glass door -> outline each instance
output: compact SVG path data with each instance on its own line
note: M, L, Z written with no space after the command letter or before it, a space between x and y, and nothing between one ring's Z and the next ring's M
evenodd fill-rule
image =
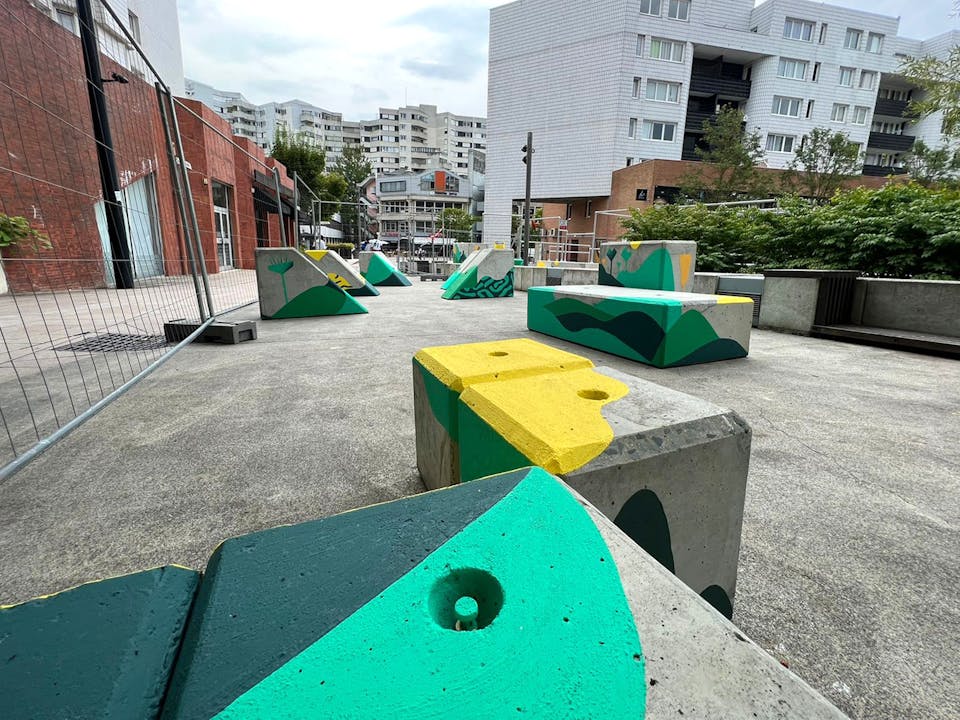
M214 183L212 191L215 217L215 228L217 248L218 265L220 269L232 269L234 265L231 226L229 212L229 195L227 187L218 183Z

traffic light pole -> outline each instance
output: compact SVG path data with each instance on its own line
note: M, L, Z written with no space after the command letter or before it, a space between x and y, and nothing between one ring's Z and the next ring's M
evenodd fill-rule
M523 160L526 166L525 202L523 216L524 220L522 254L523 265L527 265L529 261L530 240L531 230L531 187L532 169L533 139L533 133L528 131L526 145L522 148L525 153Z

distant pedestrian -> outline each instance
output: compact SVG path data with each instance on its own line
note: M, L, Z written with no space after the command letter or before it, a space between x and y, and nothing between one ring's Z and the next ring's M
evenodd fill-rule
M372 241L372 250L377 252L382 251L382 247L383 245L381 239L378 237Z

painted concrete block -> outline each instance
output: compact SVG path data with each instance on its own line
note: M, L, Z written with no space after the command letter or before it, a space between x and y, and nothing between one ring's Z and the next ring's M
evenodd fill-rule
M408 498L305 524L283 527L228 540L215 552L203 580L163 712L165 720L256 718L452 718L479 719L512 717L643 718L647 686L641 645L615 562L593 519L568 489L541 469L527 469L478 483Z
M445 287L442 298L450 300L463 299L509 297L513 296L513 253L509 250L504 250L484 248L474 253L463 262L458 270L444 283Z
M481 249L482 244L478 243L455 241L453 244L453 249L452 256L453 262L458 264L463 262L470 254Z
M256 270L261 316L265 319L295 318L363 313L368 311L327 276L313 261L295 248L257 248L256 253Z
M368 284L375 286L410 286L411 284L408 278L398 270L394 264L380 251L361 251L360 256L360 273L366 280Z
M661 368L745 357L749 351L753 304L750 298L599 286L536 287L528 290L527 321L529 329Z
M633 242L618 241L601 244L599 272L599 284L629 288L691 292L693 287L696 252L696 241L655 241Z
M337 253L331 250L306 250L305 254L335 283L352 296L376 296L380 294L365 277L358 273Z
M500 341L424 348L413 357L413 377L417 462L420 473L428 488L435 489L458 483L460 478L459 459L459 438L457 401L463 391L472 385L540 374L592 367L591 360L527 339L513 339Z
M459 267L455 267L451 275L442 283L441 288L446 291L454 282L456 282L481 260L481 251L486 248L479 247L473 250L460 261Z
M18 605L0 608L0 716L6 720L61 720L68 718L152 719L158 715L200 575L194 571L171 566L91 583Z
M608 368L591 368L477 384L465 389L458 403L460 478L465 481L534 464L560 476L593 503L651 555L726 616L732 616L751 437L749 426L735 413L712 404Z

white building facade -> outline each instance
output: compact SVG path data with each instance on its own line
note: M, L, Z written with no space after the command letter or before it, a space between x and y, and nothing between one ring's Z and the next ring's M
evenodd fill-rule
M786 168L808 133L817 126L840 131L862 147L865 175L894 173L917 136L933 147L941 145L939 116L916 120L905 118L906 104L916 90L896 73L904 56L944 56L960 39L956 30L923 42L897 37L899 19L803 0L768 0L755 8L752 0L522 0L491 10L488 102L489 124L485 234L487 241L509 238L512 206L524 193L525 168L520 159L528 130L534 133L533 196L543 201L608 196L612 171L649 158L698 160L695 149L702 141L703 123L725 104L744 110L748 130L760 132L768 168Z

